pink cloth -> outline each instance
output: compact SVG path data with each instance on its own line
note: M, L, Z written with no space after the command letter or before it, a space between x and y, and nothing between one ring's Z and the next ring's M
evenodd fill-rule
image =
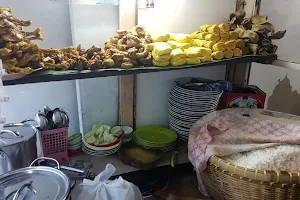
M300 117L292 115L277 112L252 109L227 109L225 110L217 111L202 118L193 125L190 130L188 145L188 153L189 159L199 173L206 168L207 162L212 155L215 155L220 157L227 156L241 152L273 146L279 143L290 144L300 144L300 124L289 124L277 122L270 120L263 120L251 118L251 115L255 112L259 112L262 114L277 117L295 120L300 120ZM243 114L250 115L248 116L243 116Z

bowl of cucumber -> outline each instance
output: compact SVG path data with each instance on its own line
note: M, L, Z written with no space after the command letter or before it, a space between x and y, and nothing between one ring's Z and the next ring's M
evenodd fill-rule
M112 146L120 142L120 141L124 135L124 132L120 126L116 126L112 128L110 126L106 125L100 125L96 124L98 125L94 125L91 131L85 134L83 138L85 143L86 143L92 146L99 147L107 147Z

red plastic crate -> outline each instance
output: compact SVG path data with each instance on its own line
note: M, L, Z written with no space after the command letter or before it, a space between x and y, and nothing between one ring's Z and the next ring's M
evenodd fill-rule
M66 128L53 129L53 130L40 131L41 139L42 152L43 156L48 157L54 158L60 162L64 162L68 161L68 127L64 127Z

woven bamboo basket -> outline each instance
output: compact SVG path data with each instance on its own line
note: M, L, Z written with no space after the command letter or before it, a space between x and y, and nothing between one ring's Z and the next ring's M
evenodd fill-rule
M300 173L296 174L283 171L278 172L274 171L264 171L256 169L247 169L233 164L213 155L209 160L207 169L200 173L200 176L206 188L212 197L217 200L296 200L300 200Z

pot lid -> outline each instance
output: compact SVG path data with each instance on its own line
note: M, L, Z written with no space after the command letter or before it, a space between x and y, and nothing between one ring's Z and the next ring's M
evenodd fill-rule
M12 200L16 194L18 190L20 190L19 195L17 199L36 200L62 200L66 199L69 193L70 189L70 181L68 177L62 172L60 170L49 167L43 166L38 166L36 167L29 167L16 170L5 174L0 177L0 199Z
M27 141L31 138L35 136L37 131L36 131L35 127L32 126L28 124L24 124L20 123L21 124L5 124L3 127L3 129L0 134L0 147L6 146L19 143L22 142Z

